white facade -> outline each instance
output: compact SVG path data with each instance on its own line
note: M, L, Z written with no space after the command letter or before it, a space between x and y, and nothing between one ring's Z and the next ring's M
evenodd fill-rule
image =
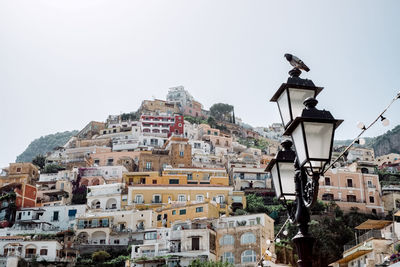
M76 168L71 169L73 170L64 170L60 171L57 173L41 173L39 178L39 182L48 182L60 180L65 180L72 181L76 179L78 173L78 169Z
M59 261L61 260L60 255L61 255L62 245L57 241L43 241L25 240L19 237L15 237L15 239L9 238L5 240L0 239L0 252L2 255L13 256L18 256L27 260L37 257L37 261L42 261L44 260L50 262Z
M192 148L192 155L197 154L210 154L211 150L211 147L209 143L201 140L190 140L188 141Z
M114 210L121 210L121 195L122 191L125 187L125 183L116 183L114 184L110 184L91 186L88 187L87 200L87 204L91 209Z
M123 166L94 166L96 167L91 167L81 168L82 175L82 179L84 177L88 177L99 176L103 177L105 180L118 178L122 178L123 173L128 172L128 170Z

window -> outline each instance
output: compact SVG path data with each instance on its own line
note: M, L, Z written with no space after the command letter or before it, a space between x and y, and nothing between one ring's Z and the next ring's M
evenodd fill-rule
M169 184L179 184L179 179L169 179Z
M157 180L152 180L152 184L157 184Z
M153 203L161 203L161 196L159 195L153 195Z
M119 239L115 239L114 242L114 244L119 244L120 242L120 240Z
M202 195L197 195L196 197L196 201L199 202L204 202L204 196Z
M203 212L203 207L197 207L196 209L196 213Z
M347 187L353 187L352 179L347 179Z
M54 211L53 214L53 220L51 221L58 221L59 219L59 211Z
M157 232L149 232L145 233L145 240L156 240L157 238Z
M186 209L181 209L179 212L180 215L185 215L186 213Z
M68 211L68 216L71 218L69 219L74 219L76 215L77 211L76 209L72 209Z
M249 225L251 226L255 225L255 220L251 219L253 220L249 220Z
M216 202L222 204L225 202L224 197L223 195L218 195L216 198Z
M334 199L334 195L329 193L326 193L322 195L322 200L329 201L333 201Z
M184 195L178 195L178 201L181 202L185 202L186 200L186 196Z
M41 249L40 251L40 255L47 255L48 251L47 249Z
M141 195L136 195L135 198L135 203L139 203L139 204L143 203L143 196Z
M187 180L193 180L193 174L191 173L189 174L187 174Z
M107 165L109 166L113 165L113 158L109 158L107 161Z
M325 184L326 186L330 186L331 185L330 178L331 177L325 177Z
M374 198L375 197L371 196L369 198L370 203L374 203Z
M228 223L228 227L231 228L233 228L235 224L235 222L233 221L229 221Z
M256 253L252 250L245 250L241 255L241 262L244 263L252 262L256 262Z
M162 215L160 214L158 215L157 216L157 221L161 221Z
M95 159L94 162L94 164L99 165L100 164L100 160L99 159Z
M16 171L17 172L21 172L21 167L18 167Z
M180 157L184 157L184 151L180 151Z
M234 254L231 252L224 252L222 257L222 261L224 262L228 262L229 263L234 264Z
M149 170L151 169L152 163L153 162L146 162L146 169Z
M200 248L200 244L199 240L200 241L199 237L193 237L192 240L192 250L199 250Z
M372 181L368 180L370 181L367 181L367 184L369 188L373 188L373 186Z
M176 215L176 210L172 210L172 215Z
M229 245L233 245L234 243L234 239L232 235L227 234L225 235L221 238L220 238L219 242L220 246Z
M347 202L356 202L356 196L354 195L347 195Z
M245 233L241 236L241 244L246 244L255 243L256 241L256 237L253 233L249 232Z

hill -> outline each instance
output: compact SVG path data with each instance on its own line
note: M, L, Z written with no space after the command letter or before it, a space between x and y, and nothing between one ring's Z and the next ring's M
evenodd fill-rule
M373 138L364 138L366 141L365 147L373 148L375 153L375 157L391 153L400 153L400 124L393 129L388 131L384 134ZM337 146L346 146L350 144L352 140L335 140L334 145Z
M79 132L76 130L72 131L59 132L54 134L43 136L31 142L24 152L17 156L16 162L31 162L35 156L40 154L44 155L48 152L52 151L55 147L62 146L73 136Z

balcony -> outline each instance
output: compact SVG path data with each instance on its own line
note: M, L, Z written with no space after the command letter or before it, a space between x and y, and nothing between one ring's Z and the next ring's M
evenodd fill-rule
M358 240L354 240L344 245L344 251L350 250L352 248L357 245L366 241L371 238L383 239L381 238L383 238L382 234L380 230L372 230L358 237Z
M152 200L152 203L155 204L160 204L163 202L160 200Z

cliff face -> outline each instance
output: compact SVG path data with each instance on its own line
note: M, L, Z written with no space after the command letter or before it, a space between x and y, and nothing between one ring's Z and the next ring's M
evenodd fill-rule
M400 124L393 129L380 136L376 137L371 144L371 146L374 150L375 154L375 156L379 156L391 153L400 153Z

